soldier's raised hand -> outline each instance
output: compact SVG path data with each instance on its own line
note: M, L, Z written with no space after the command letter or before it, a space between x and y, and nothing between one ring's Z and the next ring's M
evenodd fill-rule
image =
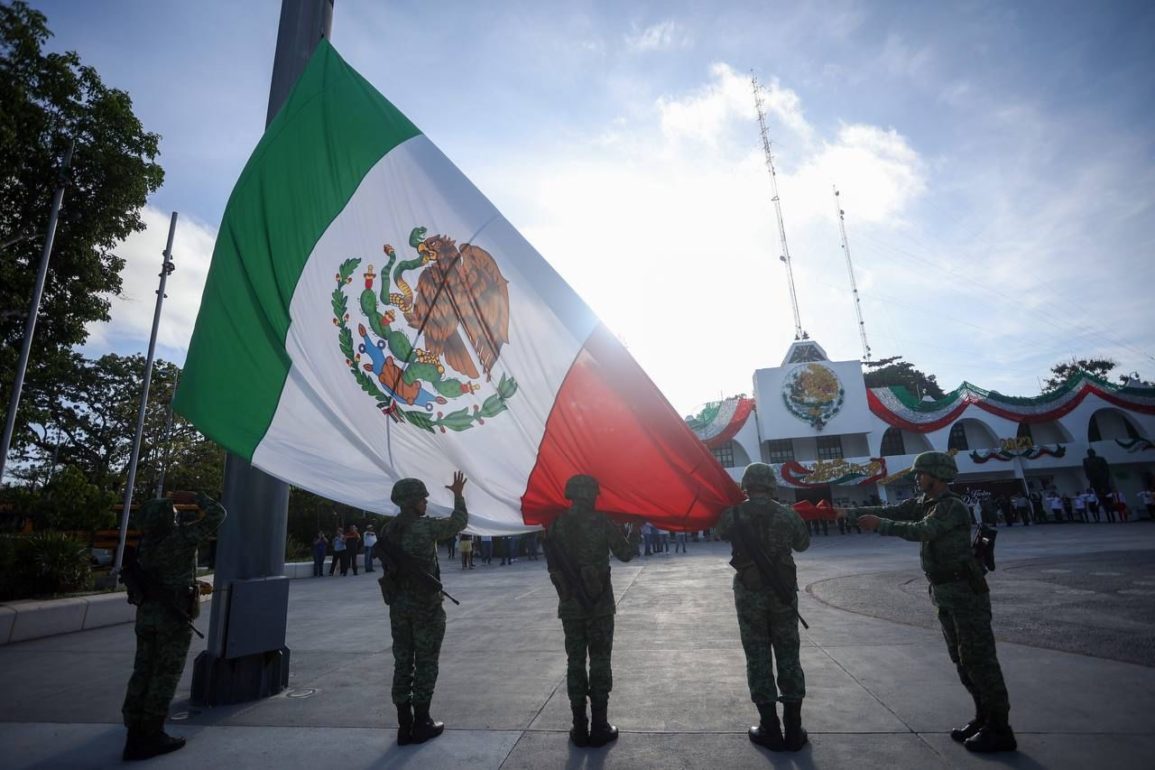
M454 471L453 481L450 485L446 485L446 488L453 492L454 497L463 496L463 490L467 480L462 471Z
M881 520L878 516L866 514L858 517L857 524L862 528L868 530L873 530L877 528Z

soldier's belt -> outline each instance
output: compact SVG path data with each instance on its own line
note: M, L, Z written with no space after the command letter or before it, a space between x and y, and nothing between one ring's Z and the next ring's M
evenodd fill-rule
M962 581L968 581L972 578L970 571L964 567L960 567L950 570L944 570L924 573L929 581L933 585L938 585Z

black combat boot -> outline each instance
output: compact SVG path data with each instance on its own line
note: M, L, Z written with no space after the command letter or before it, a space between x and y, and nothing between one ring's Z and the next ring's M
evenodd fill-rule
M432 720L429 713L430 706L428 703L422 704L413 703L414 718L411 736L412 743L421 743L441 735L445 727L444 723Z
M145 758L136 756L141 751L144 735L144 731L140 723L136 722L127 726L127 734L121 760L128 761Z
M131 729L122 757L126 761L142 760L169 753L184 747L187 741L183 738L170 736L164 732L163 727L165 717L157 717L142 720L135 736Z
M776 752L783 751L785 747L783 736L776 709L776 702L769 702L756 704L760 715L760 724L749 728L748 733L749 739L754 743Z
M580 703L571 701L571 707L573 718L573 725L569 733L571 741L578 747L585 747L589 745L590 741L590 734L584 698Z
M401 704L397 704L397 718L398 722L397 741L398 745L407 745L413 742L413 728L414 720L412 707L410 703L405 703Z
M799 751L808 741L808 735L801 723L801 701L784 702L783 721L785 730L784 737L784 746L787 751Z
M591 710L592 714L589 745L593 747L600 747L617 739L618 735L618 729L609 723L607 718L608 702L595 703L591 701Z
M964 685L970 690L975 704L975 716L967 723L961 727L950 730L950 737L957 742L963 743L978 733L986 723L986 717L985 712L981 705L978 695L974 692L969 684L969 679L964 676L963 681Z
M1017 742L1008 721L1007 714L990 713L983 727L972 737L964 742L965 748L969 751L980 753L990 753L1016 751L1017 747Z

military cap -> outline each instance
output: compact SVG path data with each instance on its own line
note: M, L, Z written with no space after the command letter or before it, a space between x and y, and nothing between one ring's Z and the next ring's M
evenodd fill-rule
M924 472L938 479L949 482L955 479L958 474L957 464L949 453L934 451L920 453L916 458L913 465L913 472Z
M570 500L591 500L596 498L600 491L600 487L597 479L591 476L579 474L571 477L567 482L565 488L565 497Z
M427 498L429 494L424 482L419 479L411 478L403 478L396 482L393 486L390 499L394 504L403 505L407 503L411 503L423 498Z
M761 487L766 489L772 491L776 488L776 478L773 468L768 464L759 462L755 462L748 465L744 471L741 482L741 486L743 490L748 490L754 487Z

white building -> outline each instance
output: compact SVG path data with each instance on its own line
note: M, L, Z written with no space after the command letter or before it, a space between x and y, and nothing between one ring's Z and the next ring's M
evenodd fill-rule
M953 487L1006 494L1054 488L1061 494L1075 494L1089 487L1081 463L1090 448L1110 463L1113 483L1134 510L1139 490L1155 488L1155 387L1144 385L1117 386L1086 374L1075 377L1055 392L1031 398L1010 397L965 383L938 401L920 400L902 387L866 388L860 361L831 362L816 341L805 339L792 343L781 366L755 371L752 398L743 396L710 405L689 424L736 480L749 462L760 460L776 468L781 501L828 500L835 504L866 504L876 496L883 502L893 502L916 494L907 472L917 454L926 450L953 451L961 474Z

